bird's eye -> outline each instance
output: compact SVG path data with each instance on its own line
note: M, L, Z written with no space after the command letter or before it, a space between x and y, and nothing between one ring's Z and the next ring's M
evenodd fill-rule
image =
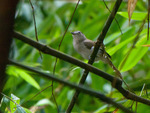
M79 34L82 32L78 31L78 35Z

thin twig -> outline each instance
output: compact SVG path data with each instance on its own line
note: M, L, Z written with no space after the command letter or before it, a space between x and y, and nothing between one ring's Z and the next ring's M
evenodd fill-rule
M53 83L53 79L52 81L52 85L51 83L52 89L52 95L57 108L57 112L59 113L59 109L55 96L53 90L54 92ZM54 74L53 75L54 77Z
M38 38L37 29L36 25L36 21L35 17L34 8L32 4L31 0L29 0L30 6L31 4L33 18L35 31L35 36L37 41L39 41ZM41 58L42 60L42 55L40 51L39 52Z
M144 83L141 91L139 96L142 96L143 91L145 87L145 83ZM136 104L135 113L137 112L137 108L138 102L136 102Z
M8 96L1 92L0 93L0 94L4 96L14 103L18 106L21 107L21 105L17 103L12 99Z
M60 50L61 45L67 31L72 21L74 15L79 4L80 0L78 0L78 1L72 15L68 25L65 31L61 40L59 44L59 46L58 50Z
M141 91L139 96L142 96L143 91L145 87L145 83L144 83Z
M32 8L33 18L34 22L35 32L36 39L38 42L38 39L37 30L35 17L34 8L32 4L31 0L29 0L30 4ZM53 82L52 80L52 84L49 86L45 88L43 88L45 89L39 92L41 93L43 91L51 86L52 88L52 95L57 108L58 113L59 113L58 105L56 99L55 100L55 95L53 93ZM40 51L39 52L42 60L42 55ZM36 94L35 96L37 96ZM38 94L39 94L39 93L38 92Z
M45 73L39 71L35 69L21 64L11 60L9 60L9 64L14 65L32 72L36 73L35 76L38 75L36 76L41 76L47 79L49 79L63 84L75 89L80 91L84 93L89 95L94 96L97 98L98 98L102 101L110 104L118 108L119 108L125 112L132 113L134 112L132 111L127 108L126 108L120 104L119 104L115 102L110 98L107 97L101 93L90 89L85 87L81 85L78 86L78 85L73 84L69 82L58 78L52 75Z
M68 31L68 29L71 23L76 10L80 1L81 0L78 0L78 1L72 15L68 25L67 26L67 27L60 42L58 47L58 51L59 51L62 43L67 31ZM55 75L56 66L57 64L57 59L58 61L57 56L56 58L53 70L53 75ZM55 102L57 103L55 98L53 88L54 90L53 85L53 80L52 82L52 95L54 99ZM58 104L57 107L58 112L59 112L58 108Z
M118 20L115 18L117 17L114 18L116 22L121 33L122 36L123 34L123 33L120 27ZM106 0L103 0L104 4L110 13L111 13L111 12L105 1Z
M29 0L32 10L34 23L35 31L36 40L38 41L38 39L37 30L35 17L34 8L32 4L31 0ZM55 97L53 93L53 82L52 80L52 84L45 88L35 95L36 96L45 90L50 87L52 87L52 95L54 99L54 101L56 105L56 106L59 113L58 106L58 105L56 101ZM42 55L40 51L39 52L41 58L42 60ZM31 97L31 99L32 99L32 98Z
M146 97L150 99L147 91L147 86L145 86L145 95L148 96Z
M49 88L50 87L52 86L50 84L49 86L43 89L37 93L32 97L22 104L24 105L31 100L37 96L42 92Z
M137 106L138 102L136 102L135 111L135 113L137 113Z

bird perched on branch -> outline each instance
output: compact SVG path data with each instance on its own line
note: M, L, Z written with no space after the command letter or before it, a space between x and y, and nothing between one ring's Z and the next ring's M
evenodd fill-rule
M94 41L87 39L83 33L79 31L74 31L76 32L71 32L73 37L73 45L75 50L84 58L89 60L92 53L94 49L95 43ZM108 64L109 64L116 74L125 84L128 88L129 89L131 90L127 83L124 81L120 72L113 64L111 60L111 56L106 52L103 44L102 44L99 49L96 58L95 56L95 61L99 61L100 60ZM114 82L113 81L112 86L115 86L115 79Z
M76 32L71 32L71 33L73 37L73 45L75 50L84 58L89 60L92 53L94 49L95 43L94 41L87 39L83 33L79 31L74 31ZM119 71L112 63L111 60L111 56L105 51L104 46L105 45L101 45L98 52L96 57L95 60L95 61L99 61L100 60L104 62L105 63L109 64L118 76L122 79L121 73Z
M83 33L79 31L74 31L76 32L71 32L73 37L73 45L75 50L84 58L89 60L90 59L90 55L91 55L94 49L95 43L94 41L87 39ZM105 45L101 45L98 52L96 57L95 60L96 61L102 60L103 62L108 63L108 59L111 59L111 56L105 51L104 46Z

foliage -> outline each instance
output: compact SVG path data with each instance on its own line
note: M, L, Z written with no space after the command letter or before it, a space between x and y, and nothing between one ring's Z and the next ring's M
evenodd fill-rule
M37 113L43 112L47 113L51 112L53 113L58 112L54 101L52 97L52 91L51 87L46 90L42 92L37 96L31 99L37 93L42 89L50 85L51 85L51 81L38 77L33 76L36 73L28 72L13 66L8 66L6 73L9 77L6 84L3 92L7 95L11 95L12 99L15 100L13 97L18 98L19 102L16 99L16 103L28 109L21 108L28 113L30 108L37 106ZM133 43L139 29L146 15L147 11L145 4L147 5L147 2L142 1L138 1L135 10L132 15L130 24L129 26L127 11L127 3L123 2L120 9L116 16L119 25L114 20L109 31L106 36L104 43L106 47L106 51L112 56L112 61L120 70L120 65L121 65ZM52 47L52 48L57 49L64 32L68 24L71 17L76 4L75 2L61 1L57 1L32 1L35 10L35 14L38 32L38 37L40 42ZM100 33L106 20L110 13L102 1L98 0L85 0L80 3L74 15L73 20L65 37L62 43L60 51L61 51L81 60L87 62L87 60L85 60L73 49L71 31L81 30L86 36L88 38L95 41ZM143 30L140 35L138 40L135 46L120 71L122 72L124 80L129 84L129 86L135 90L137 95L139 95L144 83L146 83L147 93L149 90L149 83L150 71L148 67L150 66L149 62L150 54L148 47L143 47L142 45L150 44L147 40L147 23L146 23ZM55 61L55 58L51 56L42 54L43 58L41 59L38 51L35 49L17 40L13 40L12 47L10 53L10 58L32 67L37 68L41 71L48 73L52 73ZM35 39L35 34L31 7L28 1L21 1L18 5L15 20L15 30L16 30L30 37ZM81 93L77 102L74 107L73 111L78 112L94 112L99 113L107 111L107 105L96 98L94 98L85 94ZM57 77L61 78L77 84L83 72L83 70L71 64L65 62L61 60L58 60L55 72ZM69 88L58 83L54 82L54 92L59 109L61 112L65 112L70 101L73 95L74 91ZM90 73L87 78L85 86L90 87L93 89L101 92L108 96L110 95L111 89L111 84L107 81L101 78ZM124 99L122 95L115 90L113 90L112 98L115 98L116 101L122 104L127 107L130 107L132 105L132 101ZM15 106L18 110L20 108L11 101L4 96L2 103L6 103L5 107L0 107L7 112L15 110L17 109L11 108ZM116 75L115 74L112 69L106 64L100 61L101 62L93 64L100 69L112 75ZM145 111L145 113L149 113L149 107L143 104L138 103L137 112ZM114 2L107 2L108 7L109 7L111 11L114 4ZM141 97L147 98L146 91L145 89ZM110 112L115 110L117 108L110 106ZM120 26L123 33L122 35L119 29ZM136 104L134 104L133 108L135 111ZM14 94L13 96L10 94ZM120 110L117 112L121 112Z

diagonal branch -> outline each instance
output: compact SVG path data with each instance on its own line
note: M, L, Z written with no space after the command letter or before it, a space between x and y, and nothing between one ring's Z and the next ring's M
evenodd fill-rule
M116 18L114 18L116 22L121 33L123 36L123 34L118 21ZM104 4L110 13L111 13L111 11L107 5L105 1L106 0L103 0Z
M84 69L88 70L93 73L98 75L98 76L102 77L107 80L111 82L113 82L114 79L117 79L117 85L121 86L122 82L121 80L115 77L111 76L111 75L104 72L93 66L89 64L87 64L81 61L70 56L49 47L45 45L35 41L17 32L14 32L13 35L13 37L18 39L30 45L44 53L47 54L54 56L68 62L78 66Z
M125 112L132 113L134 112L132 111L127 108L126 108L120 104L117 103L110 98L107 97L101 93L90 89L85 87L81 85L79 85L79 86L64 80L58 78L52 75L45 73L39 71L30 67L26 66L11 60L9 60L9 64L17 66L26 70L31 71L37 74L35 74L35 75L43 77L47 79L49 79L60 83L68 86L75 89L80 91L91 96L93 96L99 98L100 100L109 104L111 104L116 107L120 109Z
M93 64L98 51L100 47L103 43L103 41L107 32L108 32L108 30L112 22L115 17L115 15L117 11L118 10L120 5L122 1L123 0L117 0L113 9L106 22L106 24L105 24L103 29L99 36L95 45L94 50L91 56L90 57L89 62L88 60L88 64L92 64L91 65ZM80 92L78 91L76 91L67 109L67 113L70 113L71 112L76 101ZM85 81L88 75L89 71L90 70L84 70L84 72L80 81L79 84L84 84ZM116 79L113 80L116 81Z
M47 46L35 41L24 36L16 32L15 33L14 31L13 36L16 38L32 46L37 49L46 54L48 54L61 59L65 61L78 66L95 74L98 76L99 76L111 82L112 84L115 79L116 81L116 83L114 87L115 88L126 98L132 100L143 103L143 104L150 105L150 100L145 99L136 95L133 93L129 91L124 89L122 86L122 81L119 79L110 75L89 64L87 64L70 56L58 51L51 48Z

